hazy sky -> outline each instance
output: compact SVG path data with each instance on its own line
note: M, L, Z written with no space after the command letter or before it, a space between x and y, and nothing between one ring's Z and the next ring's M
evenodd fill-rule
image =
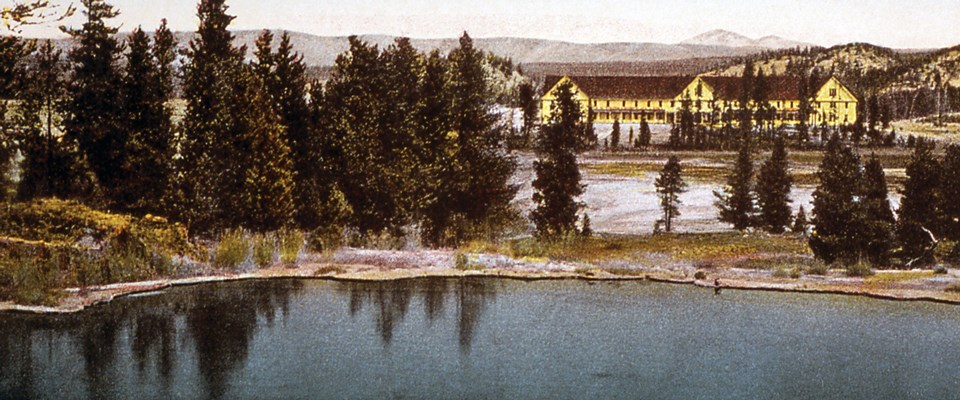
M425 38L452 37L466 29L474 37L508 36L541 38L580 42L651 42L674 43L711 29L726 29L755 38L772 35L824 45L863 41L890 47L909 48L945 47L960 44L960 0L726 0L722 1L688 0L655 1L631 0L453 0L438 1L417 0L227 0L231 13L237 16L233 29L285 29L321 35L386 34ZM122 14L118 21L126 31L138 25L152 30L164 16L175 30L196 30L195 0L112 0Z

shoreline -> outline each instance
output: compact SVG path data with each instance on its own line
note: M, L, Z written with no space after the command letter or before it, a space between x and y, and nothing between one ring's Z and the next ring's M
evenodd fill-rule
M819 276L815 279L807 278L788 279L737 275L736 271L723 269L709 272L705 279L695 279L680 271L649 268L639 268L629 275L612 273L598 268L583 270L510 269L506 268L458 269L452 267L386 268L372 264L321 263L307 263L295 268L276 266L245 273L218 273L187 277L110 284L85 288L65 288L66 294L56 306L19 305L9 301L0 302L0 314L60 315L77 313L121 298L160 292L173 287L245 281L279 279L295 279L367 282L428 278L464 278L479 277L509 279L527 281L550 280L621 281L645 281L693 286L715 290L714 279L720 279L720 289L855 296L894 301L916 301L960 305L960 293L934 288L908 288L868 284L861 278ZM912 271L888 271L887 274L908 273Z

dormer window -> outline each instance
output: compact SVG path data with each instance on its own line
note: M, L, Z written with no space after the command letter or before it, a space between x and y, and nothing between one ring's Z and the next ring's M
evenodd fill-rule
M832 97L836 97L837 95L837 89L835 88L831 88L829 91L830 96Z

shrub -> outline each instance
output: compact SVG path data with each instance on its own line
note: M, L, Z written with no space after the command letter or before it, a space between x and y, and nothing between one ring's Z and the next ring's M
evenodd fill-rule
M807 274L814 275L825 275L829 272L829 268L825 263L820 262L810 265L807 269Z
M946 274L949 272L944 264L939 264L934 267L933 272L936 274Z
M790 274L785 268L781 267L778 267L773 270L772 275L773 277L780 278L785 278L789 276Z
M467 254L457 251L454 255L454 268L458 270L467 270L469 266L469 259Z
M789 274L790 278L797 279L801 277L802 275L802 268L798 267L793 267L789 272Z
M270 266L273 261L275 249L274 240L268 235L258 234L253 237L253 261L258 267L263 268Z
M846 266L846 275L853 277L861 277L873 275L874 273L869 263L865 261L857 261L859 262L852 263Z
M695 279L699 280L703 280L707 278L707 275L705 271L700 270L696 271L696 272L694 276Z
M229 230L221 236L220 242L216 245L213 263L215 267L223 269L236 269L246 258L250 245L240 230Z
M960 283L954 283L945 288L945 291L957 293L960 293Z
M280 248L280 262L286 265L295 265L297 262L299 253L304 243L304 237L303 233L297 230L284 230L279 234Z

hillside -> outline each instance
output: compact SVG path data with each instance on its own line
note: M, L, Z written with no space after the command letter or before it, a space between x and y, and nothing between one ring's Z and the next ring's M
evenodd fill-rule
M813 44L790 40L772 35L766 36L759 39L752 39L746 36L733 32L718 29L703 33L688 39L681 42L681 44L691 45L712 46L741 47L748 47L772 49L802 48L815 47Z

